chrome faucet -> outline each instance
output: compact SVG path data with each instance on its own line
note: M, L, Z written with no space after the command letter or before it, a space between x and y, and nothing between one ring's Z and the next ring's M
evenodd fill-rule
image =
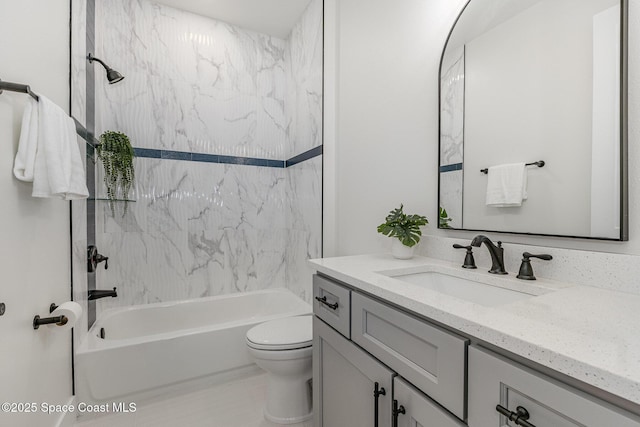
M505 270L504 263L504 250L502 247L502 242L500 241L497 242L497 246L487 237L483 235L477 235L471 242L471 246L480 247L483 242L491 254L492 266L488 273L499 274L503 275L508 274Z

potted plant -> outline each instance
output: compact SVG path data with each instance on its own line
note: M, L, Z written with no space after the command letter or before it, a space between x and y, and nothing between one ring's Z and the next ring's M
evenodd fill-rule
M402 259L409 259L413 257L414 246L419 242L422 234L420 228L428 223L427 217L417 215L408 215L403 212L403 206L401 203L400 208L393 209L386 218L384 223L378 226L378 232L390 237L395 237L392 246L392 254L395 258Z
M100 137L100 143L97 147L97 154L103 165L104 171L104 181L111 210L115 216L114 203L117 200L121 200L125 203L124 210L126 214L129 193L134 181L135 176L133 163L134 151L127 135L121 132L111 131L106 131Z
M445 208L441 207L439 209L439 228L450 228L449 223L453 220L449 216Z

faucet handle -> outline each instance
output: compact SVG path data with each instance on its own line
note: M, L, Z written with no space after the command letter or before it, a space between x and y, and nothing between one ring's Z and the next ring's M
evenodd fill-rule
M547 254L533 254L526 252L524 252L523 255L524 258L536 258L548 261L553 259L553 257L551 255Z
M463 268L472 269L476 269L475 261L473 255L472 250L472 246L466 246L457 244L453 244L453 248L458 249L466 249L466 253L463 265L462 266Z
M536 258L548 261L553 259L551 255L545 254L532 254L524 251L522 261L519 272L517 276L518 279L527 280L536 280L533 271L530 261L530 258Z

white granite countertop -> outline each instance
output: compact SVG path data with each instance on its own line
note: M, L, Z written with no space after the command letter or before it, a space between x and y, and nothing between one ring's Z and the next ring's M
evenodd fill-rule
M390 254L379 254L319 259L309 261L316 270L366 292L458 330L467 335L482 340L635 403L640 405L640 295L626 293L585 286L575 286L543 279L524 281L515 279L515 275L501 276L490 274L480 267L476 270L464 270L457 264L421 257L405 260L394 259ZM484 306L408 283L379 273L391 271L409 273L420 270L435 271L508 287L535 285L544 294L494 307Z

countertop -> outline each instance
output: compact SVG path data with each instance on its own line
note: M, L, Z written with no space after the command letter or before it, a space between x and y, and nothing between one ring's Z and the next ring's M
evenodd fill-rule
M395 260L389 253L310 260L311 264L316 270L361 290L455 329L467 335L489 343L634 403L640 405L640 295L538 279L532 283L549 293L494 307L487 307L398 280L379 273L388 271L405 272L426 269L486 283L499 283L506 287L514 287L525 281L515 279L515 275L501 276L490 274L480 267L476 270L464 270L460 265L423 257L415 257L410 260Z

